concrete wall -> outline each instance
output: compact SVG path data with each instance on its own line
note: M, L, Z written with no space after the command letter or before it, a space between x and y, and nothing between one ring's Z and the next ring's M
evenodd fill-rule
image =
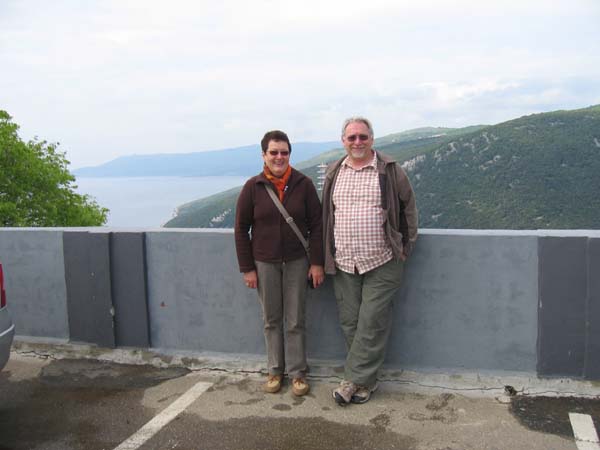
M260 309L256 297L241 283L234 252L232 234L212 233L150 232L146 235L148 262L148 300L150 323L150 333L152 345L159 348L241 353L264 353L264 346L262 341Z
M64 339L69 337L68 317L63 250L63 234L62 230L26 229L0 229L0 260L3 264L8 302L17 334L21 335Z
M600 283L597 275L600 268L600 232L570 232L422 230L416 250L406 267L404 286L396 298L393 328L386 363L391 367L418 369L499 370L600 379ZM238 270L231 231L181 230L146 230L123 231L100 229L0 229L0 260L4 264L10 307L20 336L63 338L106 346L149 347L174 351L220 352L242 354L264 354L261 313L256 293L244 287ZM310 292L307 301L307 338L309 359L343 359L345 353L331 282L329 278L322 288Z
M532 236L503 236L425 235L418 243L418 249L408 267L405 286L394 318L396 325L392 338L394 354L389 359L400 366L406 364L417 367L453 367L471 369L534 371L536 367L537 311L537 239Z
M570 376L592 379L600 379L600 332L600 238L577 236L560 237L549 236L540 238L539 243L540 262L538 279L540 292L539 304L538 347L539 354L537 369L540 374L551 375L558 373Z

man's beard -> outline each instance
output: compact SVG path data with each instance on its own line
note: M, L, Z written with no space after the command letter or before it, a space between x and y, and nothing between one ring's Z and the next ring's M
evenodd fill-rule
M364 148L365 149L351 149L351 154L354 160L355 159L363 159L367 156L368 152L368 149Z

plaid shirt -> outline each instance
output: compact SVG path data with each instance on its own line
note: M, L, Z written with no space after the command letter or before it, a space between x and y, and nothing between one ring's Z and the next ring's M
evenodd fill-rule
M353 169L349 164L347 159L342 163L333 190L335 256L336 267L345 272L362 274L378 267L391 260L393 256L390 246L387 244L384 229L385 215L383 209L377 169L377 158L376 153L370 164L358 170Z

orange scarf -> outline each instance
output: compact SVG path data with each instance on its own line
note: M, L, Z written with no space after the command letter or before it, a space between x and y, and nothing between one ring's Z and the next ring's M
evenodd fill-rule
M279 178L274 176L265 164L263 172L265 176L277 189L280 201L283 202L284 194L286 190L288 181L290 177L291 173L291 165L289 165L285 173Z

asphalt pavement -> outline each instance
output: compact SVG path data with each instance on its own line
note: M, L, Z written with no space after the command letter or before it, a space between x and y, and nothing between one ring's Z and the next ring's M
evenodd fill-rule
M190 369L178 364L149 365L120 363L96 359L66 358L22 352L12 352L10 362L0 374L0 449L88 450L113 449L280 449L291 450L322 449L407 449L431 450L488 449L578 449L569 417L572 412L590 416L597 430L600 417L600 392L586 391L585 395L535 395L522 389L480 390L384 380L368 404L342 407L336 405L330 393L340 379L334 373L310 377L311 391L306 397L294 397L288 382L278 394L267 394L262 391L263 375L252 371Z

